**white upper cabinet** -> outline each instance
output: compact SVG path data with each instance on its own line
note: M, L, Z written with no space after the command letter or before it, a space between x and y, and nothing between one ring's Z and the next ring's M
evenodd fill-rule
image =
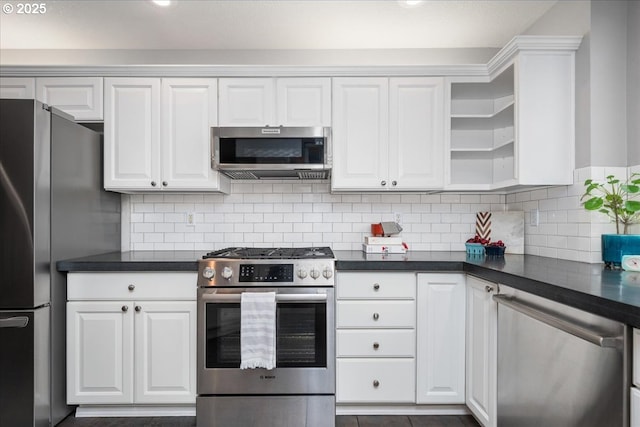
M99 77L62 77L60 78L36 78L36 99L48 105L56 107L65 112L73 116L76 121L103 121L103 78Z
M444 179L443 161L444 157L444 79L437 77L411 78L335 78L333 89L333 112L334 116L332 190L339 191L416 191L442 188Z
M490 78L475 78L449 77L451 94L449 181L446 186L446 190L490 190L509 187L547 185L572 185L575 153L575 124L574 113L575 105L574 50L524 50L517 53L494 72Z
M166 191L229 191L229 180L211 169L210 127L216 125L216 79L207 79L107 78L105 82L105 189L128 192L161 190Z
M9 77L0 77L0 98L7 99L35 99L35 78Z
M329 126L331 122L330 78L224 78L219 80L219 126Z

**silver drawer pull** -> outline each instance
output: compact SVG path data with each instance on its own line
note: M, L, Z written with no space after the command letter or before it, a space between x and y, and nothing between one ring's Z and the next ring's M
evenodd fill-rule
M485 288L486 292L489 293L493 292L493 287L488 285Z
M373 288L376 292L377 291L380 289L380 285L377 283L376 282L373 286Z
M140 312L142 309L142 307L140 306L135 306L135 310L136 312Z
M380 349L379 348L379 344L378 342L374 342L373 344L373 348L376 350Z
M121 312L127 312L128 310L128 306L124 305L126 306L122 306L121 310L123 311Z
M28 325L29 319L27 316L16 316L12 317L0 319L0 328L23 328Z
M128 285L128 290L131 291L133 291L135 289L135 285L131 284Z
M379 387L380 384L378 380L374 380L373 383L373 387L375 388Z
M374 313L373 315L373 319L377 321L379 319L379 315L378 313Z

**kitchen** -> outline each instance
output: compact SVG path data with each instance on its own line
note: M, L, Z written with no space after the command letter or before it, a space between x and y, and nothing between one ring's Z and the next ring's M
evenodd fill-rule
M286 246L329 246L335 251L358 251L371 223L395 220L403 225L402 235L409 247L409 258L421 263L420 253L454 252L463 257L447 259L457 264L464 260L464 241L474 233L475 211L525 211L525 254L557 260L580 261L579 270L600 275L599 248L592 242L611 225L587 217L579 203L585 177L603 175L605 167L626 169L638 164L637 123L631 119L637 112L635 85L624 83L637 73L636 26L619 23L637 22L637 5L623 3L618 9L602 2L561 2L547 10L550 15L516 34L584 36L576 55L576 177L571 185L559 185L503 191L468 190L387 192L373 191L334 191L329 180L253 182L219 180L220 187L228 185L229 189L218 194L181 191L160 192L150 189L121 189L121 250L126 251L152 251L159 262L170 261L161 252L187 257L194 273L197 259L207 252L237 246L273 247ZM67 67L89 73L94 50L81 59L69 52L39 50L37 56L26 50L5 50L3 45L1 70L3 78L62 76L72 72ZM412 67L376 70L375 64L390 65L389 52L380 51L360 60L366 64L353 64L353 57L340 56L338 52L318 52L312 61L322 62L325 57L328 69L321 76L345 76L349 71L339 70L340 62L379 77L402 72L412 76L415 71ZM116 61L108 74L105 67L91 75L115 79L125 76L149 77L149 66L130 61L167 64L159 52L116 52L105 52L102 61ZM466 63L487 63L499 49L487 50L478 49L471 52L438 52L446 58L436 58L453 70L452 63L467 72ZM256 67L214 67L205 75L231 79L243 75L259 78L264 72L258 64L271 64L277 56L266 56L264 52L256 54ZM184 63L178 70L170 65L158 66L152 77L194 76L203 70L185 71ZM203 63L193 58L199 52L176 52L176 62ZM338 255L337 270L348 269L349 256L343 259ZM437 72L425 65L420 69L428 78ZM567 265L546 266L561 277L570 273L554 271ZM567 27L566 16L582 17L571 22L576 28ZM335 132L340 124L334 110L332 125ZM338 152L334 152L334 176L338 168ZM105 117L110 113L105 89ZM136 262L136 252L131 252L129 261ZM532 221L534 211L538 213L536 227ZM298 52L301 61L308 57L304 52ZM130 65L118 70L117 63ZM105 118L105 140L109 136ZM153 180L144 178L146 187ZM115 182L113 189L125 184ZM142 263L150 261L139 255ZM464 63L455 54L464 56ZM4 14L2 24L8 23ZM162 177L156 183L161 187Z

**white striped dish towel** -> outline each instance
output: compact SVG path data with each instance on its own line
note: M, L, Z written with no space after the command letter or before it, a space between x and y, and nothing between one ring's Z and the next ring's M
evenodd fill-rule
M276 307L275 292L244 292L241 296L241 360L240 369L264 368L268 370L274 369L276 364L276 332L275 328L276 318Z

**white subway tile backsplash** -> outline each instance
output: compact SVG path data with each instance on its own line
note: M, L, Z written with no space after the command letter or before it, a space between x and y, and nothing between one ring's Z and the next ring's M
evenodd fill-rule
M609 172L619 176L624 169L594 167L575 170L575 185L537 189L509 194L331 194L329 184L325 182L232 182L232 194L184 194L162 193L124 196L123 228L130 250L213 250L235 245L284 246L329 245L335 249L360 250L364 237L370 234L370 223L395 220L394 213L401 213L402 235L412 250L464 250L464 241L475 233L475 214L479 211L523 210L525 215L525 253L588 262L600 262L600 234L615 232L614 226L601 214L587 212L582 208L580 198L584 190L583 180L592 177L603 180ZM530 212L539 209L538 227L530 225ZM195 212L195 225L186 223L187 212Z

